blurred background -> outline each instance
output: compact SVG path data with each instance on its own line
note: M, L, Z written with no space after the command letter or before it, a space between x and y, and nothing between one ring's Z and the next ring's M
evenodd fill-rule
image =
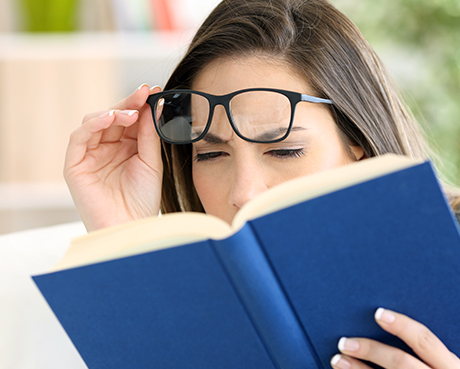
M0 0L0 234L25 229L79 220L62 177L62 167L69 135L79 125L85 113L105 109L136 89L142 83L163 85L201 22L219 0ZM355 22L386 64L407 102L427 133L433 148L438 155L442 175L456 185L460 185L460 0L393 0L389 3L370 0L331 0L336 6Z

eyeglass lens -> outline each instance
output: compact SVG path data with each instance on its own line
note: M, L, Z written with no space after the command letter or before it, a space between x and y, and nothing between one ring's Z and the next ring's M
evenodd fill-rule
M272 141L282 138L288 129L291 118L291 105L289 99L283 94L272 91L248 91L235 95L230 102L230 113L234 128L241 136L250 140L263 142ZM199 137L204 131L209 118L210 106L208 99L201 95L189 92L183 93L176 93L172 92L160 98L155 108L159 131L168 140L176 143L189 142ZM212 124L209 132L214 132Z

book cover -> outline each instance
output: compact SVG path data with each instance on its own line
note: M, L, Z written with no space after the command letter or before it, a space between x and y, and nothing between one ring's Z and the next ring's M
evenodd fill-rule
M207 239L185 245L72 268L34 277L34 280L85 361L90 368L155 367L246 368L328 368L330 359L337 351L337 341L342 336L361 336L370 337L409 350L403 343L381 330L373 319L374 310L381 306L405 313L427 325L455 353L460 353L460 319L457 313L460 307L460 238L457 224L441 191L431 165L427 162L399 170L304 201L250 220L233 235L220 239Z
M373 314L379 306L404 313L425 324L455 353L460 354L460 317L457 312L460 307L460 245L457 221L450 212L430 164L426 163L311 200L307 204L301 204L251 222L252 227L290 303L324 368L328 368L330 359L337 351L336 345L340 337L370 337L412 353L403 342L382 330L373 320Z

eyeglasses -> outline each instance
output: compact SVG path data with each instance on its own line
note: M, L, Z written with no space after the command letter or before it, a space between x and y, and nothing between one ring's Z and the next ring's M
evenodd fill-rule
M222 105L225 109L229 121L234 132L245 141L257 143L272 143L284 140L290 133L294 118L295 109L298 102L333 104L331 100L311 96L295 92L266 88L253 88L233 92L229 94L219 96L191 90L169 90L150 95L147 101L151 108L155 127L161 139L171 144L187 144L195 142L205 137L210 127L216 105Z

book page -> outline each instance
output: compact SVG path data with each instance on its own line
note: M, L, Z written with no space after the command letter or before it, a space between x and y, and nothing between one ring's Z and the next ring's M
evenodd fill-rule
M56 271L95 263L167 248L200 241L211 238L224 238L232 232L230 225L216 217L200 213L175 213L161 216L148 218L100 230L73 239L71 245L62 259L55 265L51 271Z
M385 155L355 162L350 164L330 170L294 179L283 183L265 192L243 206L241 210L237 213L233 221L233 229L238 230L248 221L307 200L376 178L380 176L410 167L423 162L423 160L415 160L408 157L391 154Z

